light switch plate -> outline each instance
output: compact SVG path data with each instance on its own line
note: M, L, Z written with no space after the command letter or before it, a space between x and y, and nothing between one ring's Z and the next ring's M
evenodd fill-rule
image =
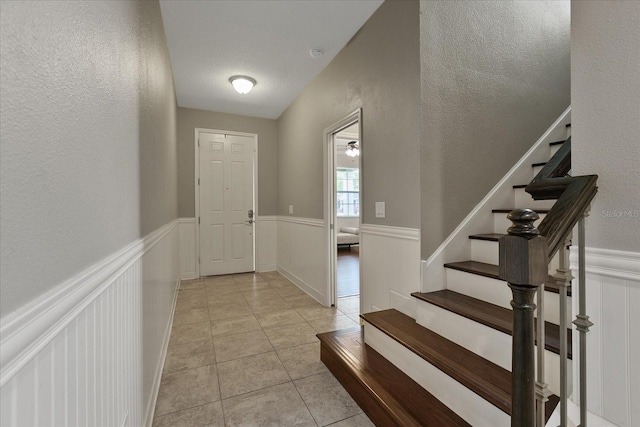
M385 202L375 202L375 214L376 218L385 218Z
M289 214L293 214L294 212L293 205L289 205Z

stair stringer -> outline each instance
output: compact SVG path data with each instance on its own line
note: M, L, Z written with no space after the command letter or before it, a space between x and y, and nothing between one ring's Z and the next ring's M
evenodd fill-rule
M531 163L545 162L550 158L549 143L566 139L566 126L571 120L571 107L568 107L543 135L536 142L512 168L474 208L460 224L434 252L428 259L421 262L421 286L422 292L430 292L446 288L446 277L444 264L453 261L469 259L471 252L468 236L483 233L493 229L493 216L491 210L496 207L507 206L513 206L515 197L512 186L530 182L532 178Z

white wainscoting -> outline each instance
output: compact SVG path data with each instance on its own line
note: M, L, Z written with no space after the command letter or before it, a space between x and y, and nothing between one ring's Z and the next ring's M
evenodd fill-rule
M325 234L324 221L319 219L279 216L277 223L277 270L322 304L326 302L326 259L324 251L325 247Z
M1 426L151 426L152 418L168 342L180 272L178 254L179 236L177 220L128 246L69 280L17 312L3 318L0 327L0 422Z
M594 248L586 248L586 284L587 314L594 324L587 335L587 369L588 411L616 425L627 427L640 426L640 253L626 252ZM579 347L578 334L574 329L573 336L574 372L579 372ZM577 278L577 248L572 247L571 264L573 275ZM573 313L577 313L578 294L578 285L573 285ZM579 388L577 382L573 386L573 401L579 404ZM575 382L579 375L574 375Z
M256 226L257 226L256 237L256 270L259 272L276 271L278 262L277 244L278 232L278 216L258 216Z
M181 279L185 280L198 278L197 267L196 244L196 218L181 218L178 220L179 224L179 258Z
M362 224L360 231L361 295L363 312L368 312L380 309L394 308L410 316L415 318L415 302L410 293L420 291L420 231L416 229Z

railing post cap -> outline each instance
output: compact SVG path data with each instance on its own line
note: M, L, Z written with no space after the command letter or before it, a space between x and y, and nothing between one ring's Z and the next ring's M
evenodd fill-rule
M524 237L529 236L535 236L540 234L539 230L534 224L535 221L539 219L539 215L534 211L530 209L525 209L519 208L511 211L507 216L507 217L513 224L507 231L509 235L522 236Z
M515 209L506 216L514 223L508 230L508 235L499 238L499 277L512 284L538 286L544 283L548 279L547 241L545 237L541 235L534 223L540 216L532 209Z

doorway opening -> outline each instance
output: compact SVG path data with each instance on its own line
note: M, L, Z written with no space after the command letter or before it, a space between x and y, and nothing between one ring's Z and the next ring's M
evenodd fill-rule
M328 252L330 277L328 282L331 298L330 305L335 305L341 311L359 322L361 289L360 282L360 233L362 197L361 196L361 151L362 147L361 128L361 111L357 110L325 131L327 146L327 160L326 164L327 186L326 214L328 219Z

